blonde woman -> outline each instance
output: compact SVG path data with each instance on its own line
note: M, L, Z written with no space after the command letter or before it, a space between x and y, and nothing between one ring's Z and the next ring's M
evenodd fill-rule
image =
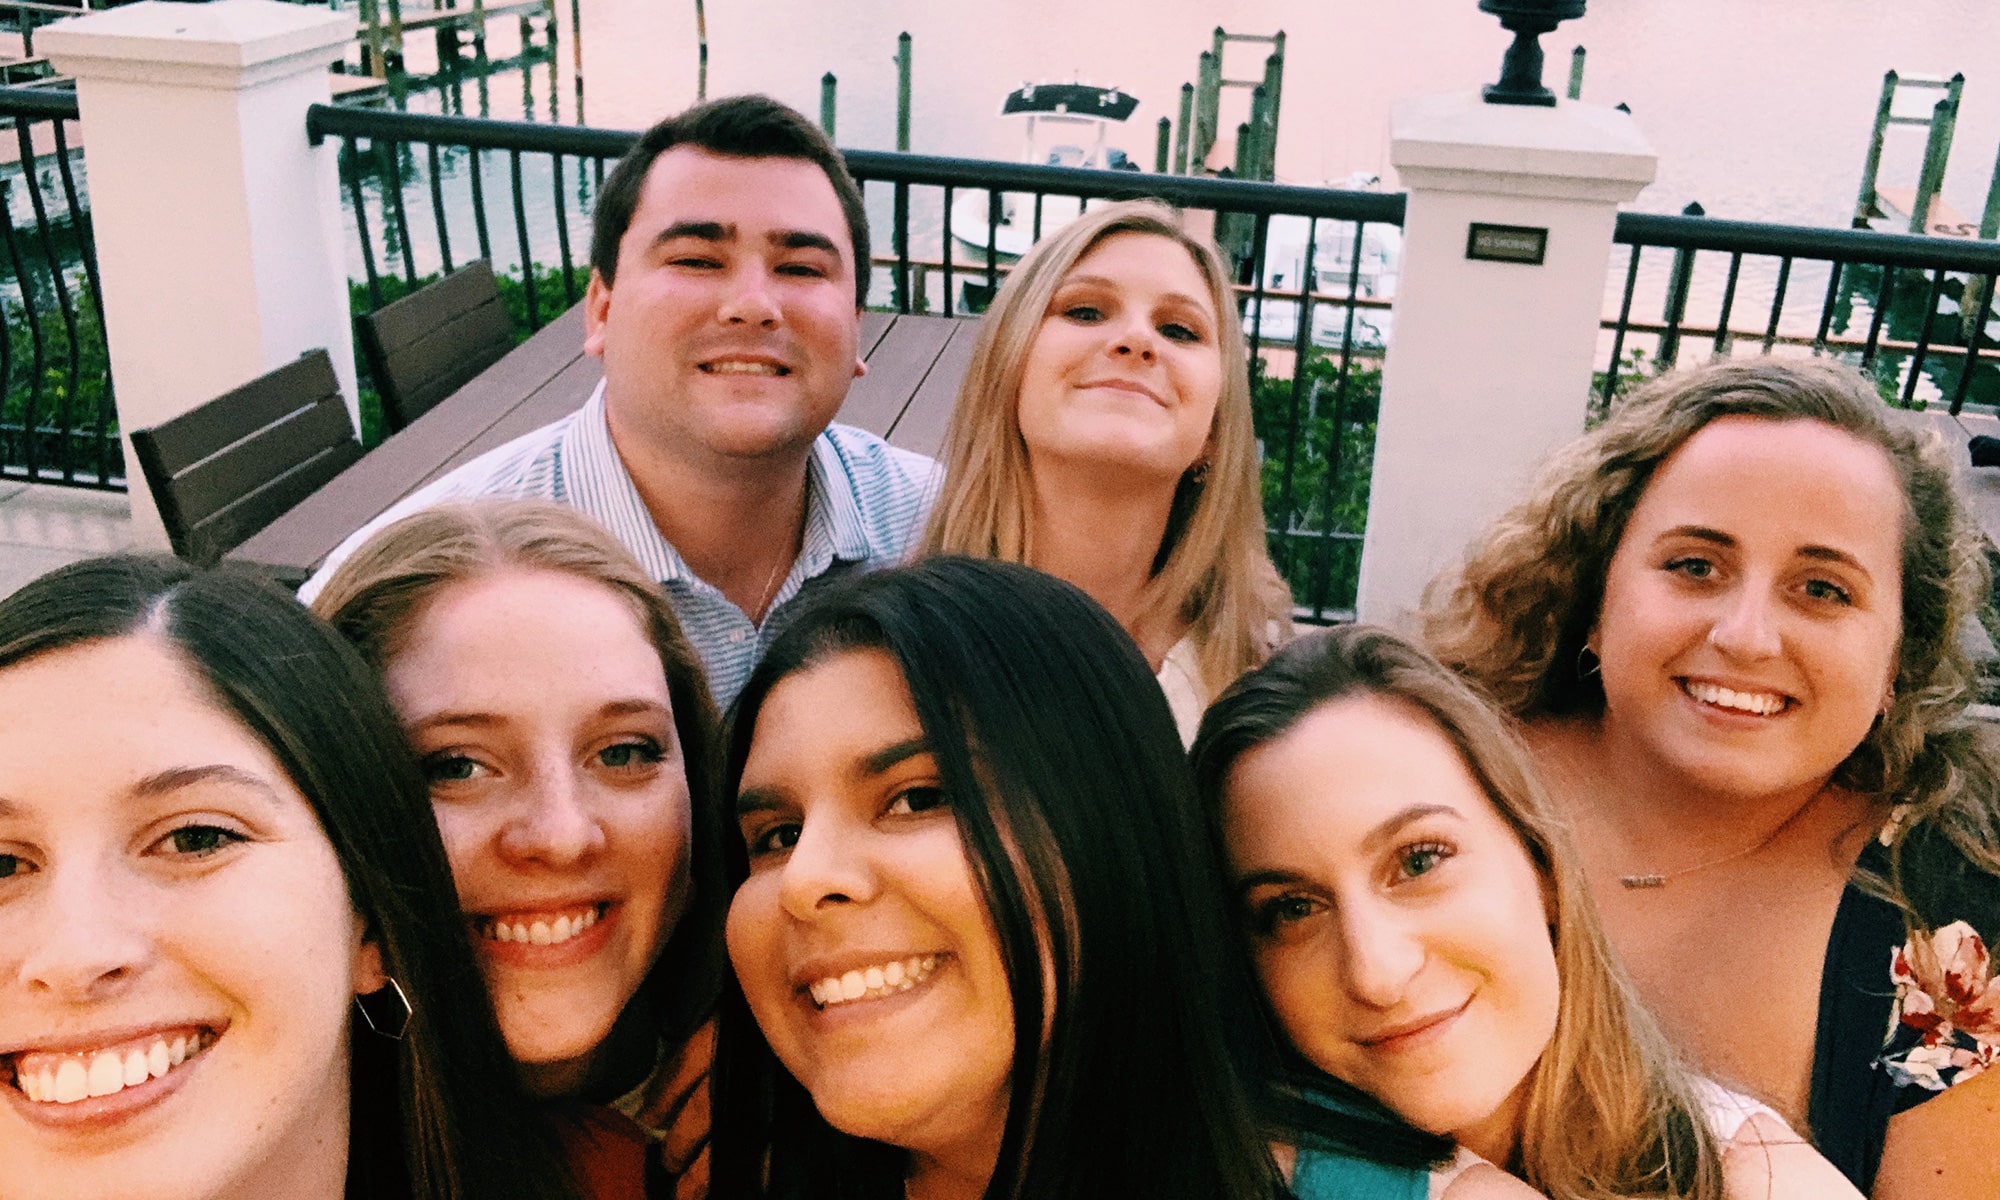
M985 320L945 439L945 482L922 543L922 554L953 553L1021 562L1074 583L1113 614L1140 647L1166 691L1185 742L1209 699L1289 635L1291 599L1266 552L1246 353L1226 270L1212 245L1181 230L1176 213L1152 202L1128 202L1093 211L1037 244L1002 287Z
M1858 1187L1876 1197L2000 1195L2000 1070L2000 998L1988 947L2000 932L2000 784L1984 730L1965 713L1975 679L1958 635L1988 593L1979 539L1938 445L1892 423L1870 380L1836 363L1768 359L1679 372L1648 385L1601 427L1554 457L1524 502L1500 521L1432 594L1428 634L1441 658L1485 685L1525 730L1568 822L1612 942L1665 1027L1702 1066L1765 1098L1813 1138Z
M1857 1193L1771 1109L1686 1072L1616 966L1563 833L1520 740L1473 689L1414 645L1378 628L1346 627L1299 640L1230 688L1204 717L1193 766L1271 1016L1304 1062L1371 1095L1415 1127L1455 1141L1460 1159L1433 1177L1433 1196L1460 1173L1502 1167L1554 1200L1636 1196L1718 1200L1829 1200ZM1341 1177L1305 1148L1294 1165L1293 1190L1303 1200L1335 1197Z

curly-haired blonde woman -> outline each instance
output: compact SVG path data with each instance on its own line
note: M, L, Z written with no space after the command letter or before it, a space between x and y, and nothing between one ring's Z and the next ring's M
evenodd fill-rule
M1074 583L1111 612L1140 646L1167 693L1185 742L1208 699L1263 658L1289 633L1291 601L1266 552L1246 353L1226 270L1212 245L1183 231L1174 212L1150 202L1128 202L1091 212L1035 245L1002 287L985 320L945 439L945 481L922 544L922 553L955 553L1021 562Z
M1766 360L1723 364L1661 378L1550 463L1525 501L1501 520L1428 598L1427 635L1442 658L1485 685L1520 719L1570 821L1611 940L1665 1026L1707 1069L1769 1100L1874 1197L2000 1195L2000 1072L1983 1072L2000 1054L2000 999L1986 947L2000 928L2000 779L1982 733L1966 715L1973 676L1958 635L1985 594L1986 572L1974 531L1936 443L1890 421L1871 383L1835 363Z

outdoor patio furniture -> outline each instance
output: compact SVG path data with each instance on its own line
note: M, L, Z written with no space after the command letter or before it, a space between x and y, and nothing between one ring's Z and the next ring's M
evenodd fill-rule
M384 421L388 432L401 430L515 348L514 330L489 263L481 258L374 312L355 317L355 337L381 399Z
M160 425L131 432L132 444L175 553L195 563L211 564L359 460L363 452L326 350L315 349L286 365Z
M602 377L600 360L582 353L583 313L577 304L309 497L229 553L231 560L249 563L290 586L299 586L342 540L399 500L472 459L582 407ZM877 434L898 447L936 456L979 326L975 319L869 312L863 314L857 351L870 370L851 387L836 420Z

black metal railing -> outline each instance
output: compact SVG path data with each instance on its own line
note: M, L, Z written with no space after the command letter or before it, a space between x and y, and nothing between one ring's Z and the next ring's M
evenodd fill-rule
M1021 251L1088 201L1144 197L1212 214L1215 237L1231 260L1253 361L1252 396L1264 456L1263 488L1273 553L1291 582L1302 620L1338 620L1351 612L1366 506L1380 374L1404 201L1401 195L849 150L848 166L862 184L874 230L889 230L886 249L870 265L870 304L901 312L980 312ZM588 219L606 167L638 136L630 132L315 105L306 123L312 138L339 137L343 190L356 230L356 310L371 311L476 254L493 260L518 322L535 329L577 301L587 280Z
M70 130L78 115L75 93L51 88L0 88L0 245L0 311L6 334L0 338L0 478L121 490L125 485L82 159Z
M1712 356L1790 351L1840 355L1874 376L1886 400L1903 406L1944 405L1955 414L1967 403L2000 405L2000 356L1994 355L1993 289L2000 267L2000 243L1858 230L1811 228L1711 219L1692 206L1682 215L1623 213L1618 217L1615 241L1630 248L1621 264L1615 249L1608 299L1619 315L1604 321L1594 399L1601 411L1618 392L1700 349Z

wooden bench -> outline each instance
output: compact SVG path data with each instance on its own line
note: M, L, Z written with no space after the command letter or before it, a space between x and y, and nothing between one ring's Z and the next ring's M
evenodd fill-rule
M156 427L132 431L131 442L176 555L209 565L364 457L326 350L319 349Z
M364 456L295 507L230 552L230 559L250 564L292 587L302 583L343 539L401 499L470 460L581 408L603 376L599 359L582 354L583 314L578 304ZM852 385L836 420L884 437L890 444L935 457L977 336L977 319L866 312L861 323L859 353L870 369Z
M378 310L354 318L355 338L381 399L385 425L390 432L399 431L515 348L514 331L489 263L482 258Z

